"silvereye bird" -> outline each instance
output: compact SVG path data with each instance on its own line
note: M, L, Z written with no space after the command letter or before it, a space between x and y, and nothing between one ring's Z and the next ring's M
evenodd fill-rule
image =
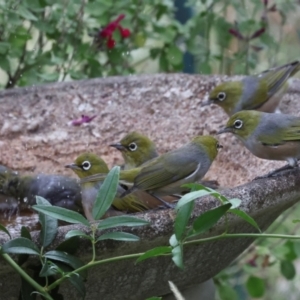
M36 196L40 196L48 200L53 205L62 207L80 212L82 212L81 199L81 193L80 186L76 180L65 176L57 175L37 174L39 175L20 175L10 169L0 165L0 194L9 198L13 198L17 200L21 209L30 207L32 205L36 204Z
M267 70L257 75L248 76L239 81L225 82L215 87L209 94L209 100L203 103L203 105L216 104L223 108L226 113L230 116L239 111L244 110L256 110L266 112L275 112L278 105L282 97L287 90L289 85L289 79L300 70L300 65L299 61L294 61L294 62L281 66Z
M230 132L238 137L249 151L253 153L257 157L270 160L284 160L288 162L288 165L273 172L269 173L266 177L270 176L282 170L297 166L297 161L300 157L300 117L283 114L267 113L249 110L238 112L229 118L225 128L221 129L218 134Z
M137 132L130 132L117 143L111 144L110 146L118 149L121 153L125 162L123 169L126 170L131 169L137 167L141 165L147 161L158 156L154 142L149 139L148 137Z
M120 184L117 190L117 194L109 211L108 215L116 214L116 211L135 212L145 211L146 210L159 207L161 204L157 199L143 192L136 192L123 198L119 197L127 191ZM78 176L81 180L99 173L106 174L110 171L103 159L92 153L84 153L76 158L75 162L66 166L67 168L71 168ZM90 220L93 220L91 211L104 177L102 180L90 182L81 182L82 196L82 205L84 209L86 217ZM171 197L165 200L171 202L175 199Z
M222 147L214 137L210 136L197 136L189 143L182 147L164 154L145 163L140 167L129 170L120 171L120 181L134 185L121 196L125 196L137 190L146 192L155 197L164 203L164 201L159 197L166 195L171 195L180 194L186 191L186 188L180 187L184 184L189 183L193 183L201 179L205 175L214 159L217 157L218 149ZM101 174L97 174L86 178L82 182L91 182L101 180L105 175Z

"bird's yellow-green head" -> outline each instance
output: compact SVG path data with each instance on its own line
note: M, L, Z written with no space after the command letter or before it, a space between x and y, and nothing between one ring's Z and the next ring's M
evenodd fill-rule
M211 136L197 136L193 138L191 142L204 149L205 153L207 154L211 161L213 161L216 157L220 148L223 148L223 146L219 144L218 140Z
M121 151L125 164L124 169L129 169L137 167L141 165L147 161L152 159L158 156L154 142L149 139L148 137L137 132L130 132L123 138L122 138L120 142L109 145Z
M232 116L231 116L226 125L226 126L217 133L218 134L229 132L230 132L245 140L246 139L252 134L259 124L263 114L262 112L252 110L249 110L245 111L241 111L236 113Z
M89 176L100 173L106 173L110 172L104 160L98 156L92 153L83 153L77 157L74 163L65 166L66 168L70 168L71 169L77 174L79 178L83 178Z
M209 95L209 100L203 105L212 104L216 104L223 108L225 112L229 115L231 115L236 105L239 101L242 95L243 88L243 84L242 81L234 81L232 82L225 82L217 86L211 91Z

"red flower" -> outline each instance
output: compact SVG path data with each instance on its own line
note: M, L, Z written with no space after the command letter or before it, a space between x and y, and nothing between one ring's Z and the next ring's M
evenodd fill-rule
M121 34L122 38L126 38L130 36L131 33L129 29L120 27L119 29Z
M107 47L107 48L112 49L114 48L115 44L115 40L110 36L106 43Z
M113 34L116 29L118 29L119 30L122 37L123 38L128 38L131 34L130 30L126 28L124 28L119 24L125 17L125 15L124 14L120 14L115 20L111 22L98 32L98 42L99 44L99 40L104 39L106 40L106 44L107 48L112 49L115 47L115 41L112 37Z

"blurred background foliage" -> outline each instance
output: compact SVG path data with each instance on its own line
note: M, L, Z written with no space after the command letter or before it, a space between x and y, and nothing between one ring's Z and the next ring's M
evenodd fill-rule
M19 86L30 86L43 83L118 75L165 72L183 72L206 74L245 74L259 72L270 67L286 63L299 58L300 34L300 1L294 0L190 0L184 1L160 0L64 0L60 1L48 0L0 0L0 88L4 89ZM260 240L254 244L228 268L219 274L215 279L218 289L218 297L223 300L246 299L300 299L299 275L300 261L300 242ZM300 226L292 222L300 213L300 206L286 212L270 227L269 232L296 233Z
M64 0L60 1L48 0L0 0L0 88L34 85L42 83L116 75L124 75L140 73L181 72L208 74L216 73L223 74L246 74L261 71L272 66L285 63L298 58L300 26L299 1L293 0L186 0L186 2L178 0L124 0L120 1L106 0Z

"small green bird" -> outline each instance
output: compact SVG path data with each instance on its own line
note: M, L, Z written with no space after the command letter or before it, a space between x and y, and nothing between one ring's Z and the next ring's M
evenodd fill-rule
M62 207L76 211L82 212L81 199L81 193L80 186L76 180L65 176L57 175L40 174L36 175L21 175L4 166L0 165L0 194L7 197L15 199L18 203L21 210L36 204L36 196L40 196L48 200L53 205Z
M125 162L125 163L122 169L126 170L131 169L137 167L150 160L158 156L156 149L155 143L146 136L134 131L129 133L124 137L117 143L111 144L110 146L118 149L121 153Z
M253 153L257 157L270 160L284 160L288 162L288 165L269 173L266 177L271 176L278 172L288 168L292 168L297 166L297 161L300 157L300 118L298 117L284 114L268 113L248 110L250 111L241 111L231 116L224 128L219 131L218 134L229 132L232 133L238 137L249 151Z
M278 105L282 97L289 87L290 77L294 76L300 69L300 61L294 61L294 62L267 70L257 75L243 77L243 79L239 81L225 82L215 87L209 94L209 100L203 103L202 105L217 104L230 116L239 111L246 110L256 110L266 112L275 112Z
M218 153L218 149L222 147L214 137L210 136L197 136L189 143L182 147L164 154L145 163L140 167L129 170L120 171L120 182L133 186L126 191L122 196L128 195L136 191L144 191L155 197L164 203L164 201L159 197L167 195L176 195L186 191L186 188L180 187L184 184L189 183L193 183L201 179L207 172ZM97 175L87 177L80 182L90 182L102 180L106 176L102 174L95 174Z
M78 176L81 180L82 199L82 204L86 217L90 220L94 220L92 216L92 208L97 196L97 195L105 176L101 180L97 180L92 182L84 182L84 179L99 173L102 174L106 174L110 171L103 159L92 153L84 153L77 157L74 163L64 166L67 168L71 168ZM160 207L161 203L157 199L146 193L138 191L123 198L119 197L126 192L125 187L119 185L117 191L117 195L113 202L112 206L109 211L107 216L117 214L121 211L126 212L138 212ZM170 202L174 201L174 198L170 197L164 200Z

